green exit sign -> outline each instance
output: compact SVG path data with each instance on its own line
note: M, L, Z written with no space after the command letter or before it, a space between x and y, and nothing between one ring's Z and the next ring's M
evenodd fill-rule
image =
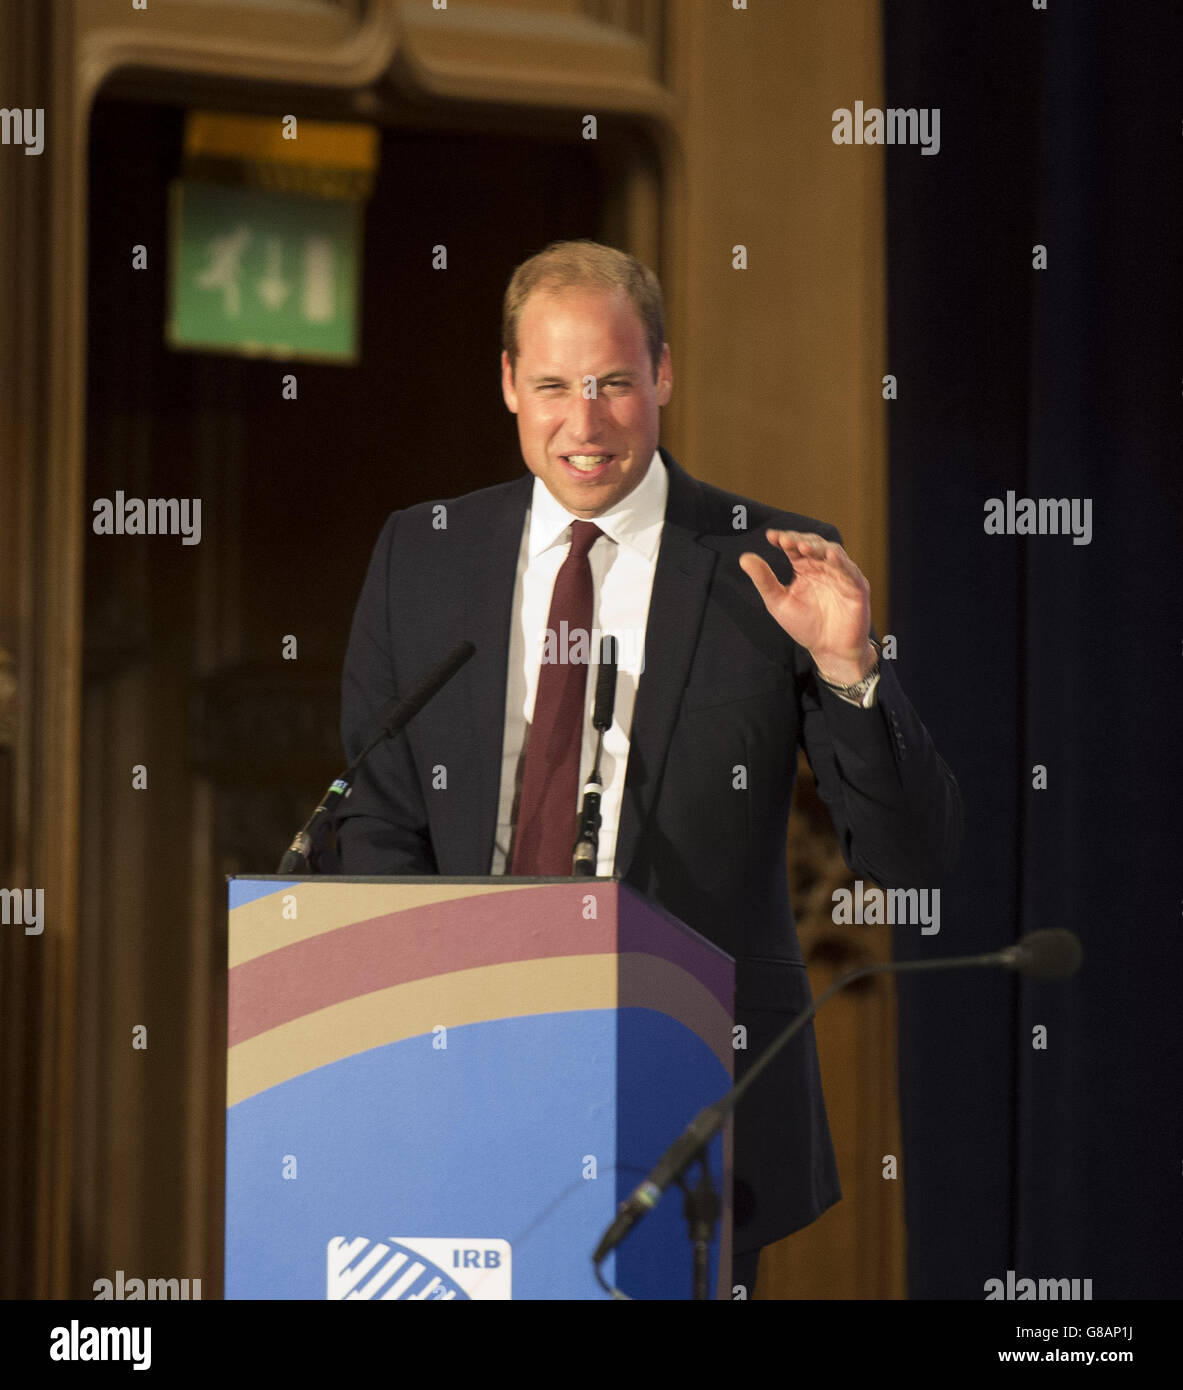
M354 201L302 197L183 179L171 185L171 305L166 339L173 348L352 363L358 360L357 309L361 237L361 206Z

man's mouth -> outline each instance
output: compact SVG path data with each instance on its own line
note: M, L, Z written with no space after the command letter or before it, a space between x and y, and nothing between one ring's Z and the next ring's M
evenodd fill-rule
M602 469L615 457L611 454L597 453L574 453L562 456L563 460L574 470L580 474L591 475Z

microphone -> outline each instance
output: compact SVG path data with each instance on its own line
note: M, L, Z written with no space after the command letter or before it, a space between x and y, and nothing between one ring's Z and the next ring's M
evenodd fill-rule
M594 876L598 855L598 839L601 822L600 807L603 789L600 768L604 734L612 725L617 674L617 642L614 636L602 636L593 713L593 726L598 732L593 768L585 787L573 860L572 876Z
M409 721L456 673L475 653L475 646L467 640L460 643L426 675L412 693L398 704L385 722L381 730L351 765L350 771L354 770L374 746L383 739L399 732Z
M313 814L298 833L283 857L277 870L278 874L307 873L314 840L321 826L351 789L353 774L370 752L379 742L398 733L410 720L456 673L475 653L474 644L464 640L455 648L424 677L408 696L398 703L370 741L342 774L331 783Z
M614 704L618 667L617 662L617 639L612 636L604 636L601 643L601 652L593 711L593 727L601 732L607 732L613 720Z
M1057 979L1070 977L1079 969L1083 958L1082 946L1075 934L1065 929L1041 929L1028 934L1014 945L999 952L999 963L1028 977L1040 979Z
M1074 933L1064 929L1042 929L1027 934L1014 945L992 953L925 961L879 962L848 971L786 1026L739 1082L721 1098L702 1110L659 1160L645 1180L628 1196L594 1252L593 1264L597 1267L641 1218L659 1202L666 1189L681 1176L721 1128L758 1077L823 1004L854 981L876 974L963 968L1006 968L1036 979L1066 979L1078 970L1084 957L1081 943Z

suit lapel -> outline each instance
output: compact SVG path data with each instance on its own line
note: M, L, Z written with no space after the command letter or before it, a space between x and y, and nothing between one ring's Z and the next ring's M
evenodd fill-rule
M479 775L477 804L468 822L471 858L477 874L490 873L490 857L496 831L504 731L508 652L514 590L523 523L532 496L533 474L527 474L505 488L503 494L481 514L478 532L467 547L467 634L476 647L469 684L471 726L475 733Z
M644 671L637 689L616 854L616 871L623 879L628 873L653 806L694 652L717 554L696 541L702 530L700 487L664 449L660 451L669 473L669 493L646 627Z

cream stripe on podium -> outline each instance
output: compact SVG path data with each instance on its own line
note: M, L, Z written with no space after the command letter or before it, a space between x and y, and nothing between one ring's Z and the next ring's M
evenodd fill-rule
M228 1107L319 1067L391 1043L430 1034L435 1026L457 1027L500 1019L623 1007L655 1008L699 1035L730 1074L733 1066L730 1017L716 999L684 970L658 957L637 953L618 956L606 953L512 962L456 972L386 988L323 1008L239 1043L228 1051L227 1102Z

